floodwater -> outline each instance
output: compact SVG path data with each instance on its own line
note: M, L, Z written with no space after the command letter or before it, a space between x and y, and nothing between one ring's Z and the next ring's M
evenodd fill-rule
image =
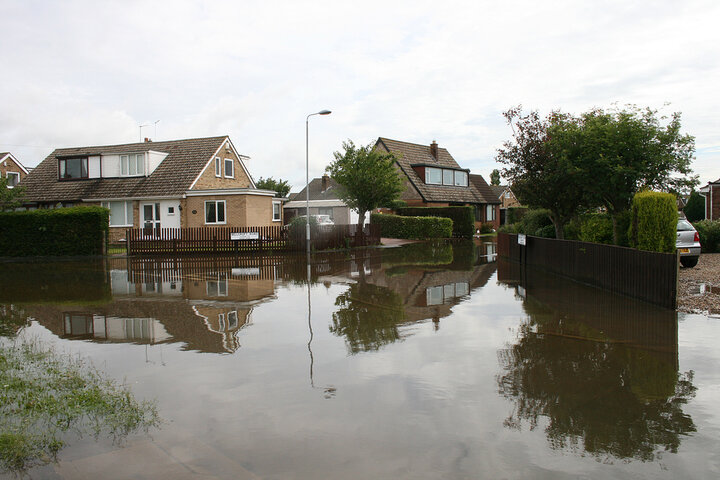
M20 335L45 341L61 351L88 358L101 370L129 385L138 399L155 399L165 424L147 434L134 434L118 444L109 439L76 438L59 454L59 462L29 470L32 478L449 479L504 478L719 478L720 470L720 320L698 315L678 314L495 259L495 244L445 243L314 256L308 270L305 256L187 260L119 259L83 262L4 264L0 270L0 305L11 304L33 320Z

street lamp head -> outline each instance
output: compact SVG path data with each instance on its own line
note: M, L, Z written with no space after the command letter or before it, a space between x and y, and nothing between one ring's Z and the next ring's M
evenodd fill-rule
M321 110L321 111L317 113L320 115L328 115L332 113L330 110Z

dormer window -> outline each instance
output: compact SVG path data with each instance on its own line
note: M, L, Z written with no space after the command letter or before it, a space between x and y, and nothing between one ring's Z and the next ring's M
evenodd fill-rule
M121 176L141 176L145 174L144 161L144 154L142 153L123 155L120 156L121 170Z
M468 174L466 171L449 169L444 169L432 167L425 167L425 183L433 185L446 185L468 187Z
M65 158L59 159L59 179L64 180L88 178L88 161L87 157L78 157L76 158Z

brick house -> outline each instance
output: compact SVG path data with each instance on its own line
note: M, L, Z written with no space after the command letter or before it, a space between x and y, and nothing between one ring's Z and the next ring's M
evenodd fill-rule
M28 175L29 171L9 152L2 152L0 155L0 177L7 178L7 184L9 188L13 188L15 186Z
M357 211L350 209L337 195L339 184L327 175L324 175L320 178L315 178L310 181L309 186L309 205L310 215L328 215L335 224L357 224L359 217ZM289 223L295 216L304 215L307 207L307 193L304 187L300 192L294 195L291 200L283 205L285 222ZM369 223L369 215L366 215L365 221Z
M244 162L250 157L239 155L228 136L154 142L147 140L141 143L56 149L21 182L26 189L24 200L26 208L52 208L81 205L101 205L110 209L110 242L123 239L127 228L164 228L218 226L251 226L282 225L281 199L274 199L275 191L258 190Z
M720 178L714 182L710 182L699 190L700 194L705 197L705 218L709 220L720 220Z
M488 184L483 181L471 181L470 171L461 167L445 148L440 148L435 141L430 145L421 145L379 137L375 145L375 149L396 154L396 164L405 183L405 189L401 196L408 206L433 207L452 206L473 206L475 210L476 228L486 221L499 227L498 202L494 197L487 198L477 187L476 183Z

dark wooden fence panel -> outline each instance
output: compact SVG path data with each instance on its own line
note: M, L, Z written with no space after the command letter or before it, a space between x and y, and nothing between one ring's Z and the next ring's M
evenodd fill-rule
M128 229L126 233L128 255L147 255L226 254L253 252L292 251L301 251L305 250L305 229L299 228L292 233L288 226L272 225L274 226L235 227L160 228L156 229ZM321 228L311 236L313 250L321 250L363 246L380 244L380 229L378 225L368 225L361 231L354 225L335 225ZM255 232L258 238L245 240L231 240L231 233L250 233Z
M622 247L600 244L526 236L526 246L518 245L518 235L498 233L498 255L527 265L540 267L548 271L581 282L668 308L676 308L678 269L677 255L643 251Z

